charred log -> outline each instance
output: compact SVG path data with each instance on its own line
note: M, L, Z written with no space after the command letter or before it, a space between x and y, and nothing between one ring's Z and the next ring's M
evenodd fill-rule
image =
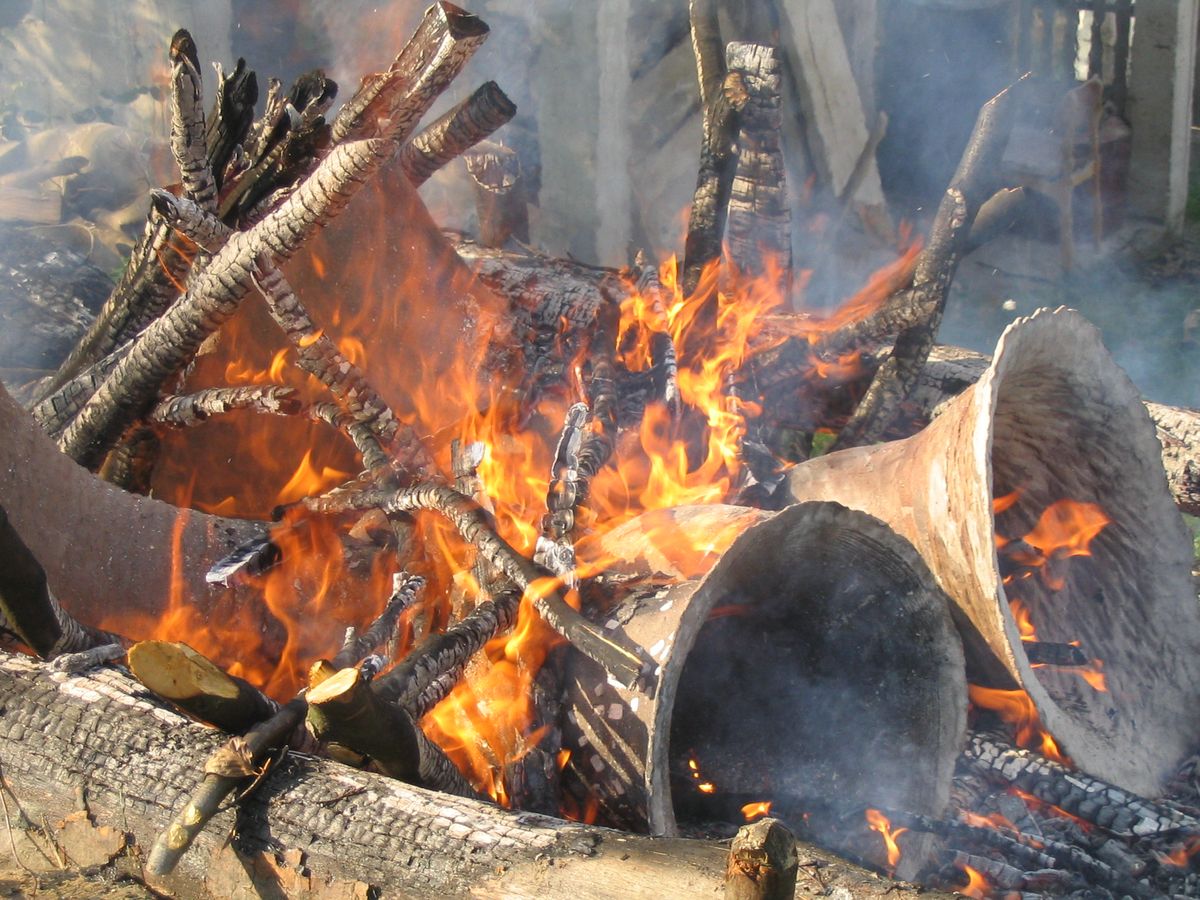
M480 243L483 247L501 248L512 238L525 242L529 240L528 212L519 157L516 152L501 145L485 142L466 154L466 166L474 184Z
M419 187L437 171L481 141L487 138L516 114L516 107L495 82L489 81L479 87L472 95L415 135L400 151L398 162L402 171L414 187Z
M911 391L935 341L950 284L969 237L970 227L980 207L995 190L994 178L1007 141L1014 112L1014 93L1020 85L1015 85L995 96L981 109L973 133L958 168L940 204L927 244L918 258L907 300L912 306L912 322L897 333L891 353L875 373L871 385L852 418L839 433L836 446L842 449L879 441L897 413L900 404Z
M472 800L437 794L327 761L289 757L273 769L237 811L222 810L219 824L185 860L178 877L156 882L183 897L227 897L254 886L330 883L347 891L377 889L385 894L465 897L473 891L523 896L581 896L615 900L643 883L654 896L677 900L720 889L728 851L704 842L647 838L578 825L529 813L513 814ZM221 738L146 699L135 682L113 669L102 669L64 681L51 680L43 667L26 658L4 657L0 659L0 699L6 711L0 741L6 779L28 817L58 819L78 808L71 785L86 784L89 809L96 824L114 826L141 848L167 823L171 807L190 790L196 769ZM797 848L802 861L797 895L841 888L852 898L884 897L895 885L807 845ZM294 863L269 863L282 848ZM223 849L235 820L238 828L232 848ZM49 720L65 723L46 732L41 724ZM311 881L296 871L302 860ZM820 860L819 874L809 867Z
M979 773L998 783L1014 785L1041 799L1104 829L1110 833L1126 837L1145 837L1184 830L1191 832L1200 831L1200 821L1178 811L1152 802L1100 780L1075 771L1034 753L976 734L971 737L964 751L964 763Z

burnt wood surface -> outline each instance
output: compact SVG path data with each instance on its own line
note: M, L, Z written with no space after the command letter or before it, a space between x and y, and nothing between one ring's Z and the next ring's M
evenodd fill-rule
M465 896L630 898L689 898L721 895L728 849L715 843L630 835L527 813L513 813L480 802L427 791L328 761L287 756L236 810L226 809L186 856L176 876L159 884L181 898L228 897L253 889L261 896L364 897L372 886L384 896ZM73 676L51 674L47 667L23 656L0 655L0 756L16 802L31 821L60 818L78 810L77 786L83 786L92 824L124 832L130 849L117 865L136 874L139 855L191 790L204 759L222 740L217 732L191 722L147 698L138 685L122 671L108 667ZM801 843L796 896L884 897L893 894L897 885Z

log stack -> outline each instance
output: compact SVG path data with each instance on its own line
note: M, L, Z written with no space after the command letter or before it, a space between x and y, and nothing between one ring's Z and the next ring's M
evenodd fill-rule
M1200 735L1171 712L1197 700L1197 611L1186 580L1187 554L1142 404L1076 315L1042 313L1006 334L993 365L918 438L818 457L817 430L837 425L842 447L902 431L928 364L949 285L1004 142L1012 91L988 103L926 243L890 268L881 300L827 323L777 316L720 375L723 415L742 418L727 499L787 509L710 505L653 510L604 535L596 518L603 476L648 440L674 438L686 466L711 433L686 391L722 342L730 280L717 275L727 215L744 269L769 267L752 236L767 233L777 254L786 248L776 59L767 47L721 43L714 4L694 0L692 22L707 131L677 298L644 260L621 272L515 253L523 209L503 152L484 146L471 161L492 213L483 244L452 244L434 228L412 188L513 113L492 84L413 139L419 118L488 34L483 22L445 2L432 6L406 48L327 122L334 86L319 72L268 92L265 116L249 121L244 67L221 79L215 119L204 121L197 50L183 31L172 40L172 148L182 183L157 193L132 265L92 330L59 371L35 388L34 416L65 453L105 477L145 488L166 428L195 431L231 413L317 423L347 438L361 474L276 512L282 524L233 522L122 493L73 463L4 394L2 459L31 477L0 484L0 501L31 578L0 577L5 630L55 662L0 656L0 758L28 822L81 812L63 785L85 785L87 825L115 847L106 860L181 895L230 896L247 886L300 896L368 896L375 893L627 896L637 883L656 896L886 893L889 884L791 841L777 822L738 835L733 851L677 833L714 832L762 800L814 838L881 871L962 887L937 868L981 868L1012 889L1074 888L1078 879L1139 897L1176 884L1157 855L1184 854L1200 826L1187 812L1136 797L1160 789ZM226 589L303 555L288 533L325 526L354 538L369 567L395 573L393 594L370 625L337 641L345 622L314 601L302 613L263 605L262 626L324 632L304 690L272 699L185 647L139 643L128 662L154 694L231 734L227 740L166 708L114 666L132 640L78 627L84 658L42 639L53 627L135 605L146 620L194 602L214 627L244 594ZM470 674L539 665L548 659L530 691L540 716L520 735L529 756L492 761L520 787L509 798L659 836L650 838L487 805L426 716ZM497 445L529 429L546 445L545 512L530 538L505 529L514 513L491 502L484 454L462 423L482 410L505 421ZM999 837L946 813L949 798L1004 779L1107 830L1114 846L1046 838L1029 811ZM225 385L215 346L253 308L307 377L302 384ZM984 733L979 689L1020 688L1089 778ZM1080 544L1051 547L1037 532L1040 512L1063 500L1104 506L1105 523ZM648 300L648 367L632 365L618 325L634 292ZM791 390L816 367L857 353L870 363L841 386ZM1023 632L1002 579L1025 573L1036 638ZM323 324L341 320L363 332L370 366ZM1102 661L1108 690L1085 693L1075 670ZM520 643L538 629L564 651L523 657ZM353 297L350 306L325 309L292 283ZM317 233L346 209L359 227ZM407 214L396 233L376 224L399 206ZM336 610L352 605L356 582L344 578ZM355 254L365 249L386 268L366 271ZM417 382L448 395L435 410ZM967 737L967 675L977 709Z

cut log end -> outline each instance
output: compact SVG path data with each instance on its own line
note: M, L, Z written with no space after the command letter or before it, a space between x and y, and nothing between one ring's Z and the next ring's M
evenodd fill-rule
M794 896L798 869L795 837L781 821L768 818L742 827L732 841L725 883L725 900L789 900Z

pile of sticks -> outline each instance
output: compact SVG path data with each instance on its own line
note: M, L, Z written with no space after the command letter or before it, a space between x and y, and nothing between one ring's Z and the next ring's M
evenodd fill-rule
M605 269L460 240L457 253L506 304L504 338L493 346L485 374L515 378L514 393L531 409L544 392L568 390L568 367L586 349L582 390L559 433L538 554L531 560L503 541L477 497L470 447L459 447L451 477L437 469L427 436L400 420L365 371L341 353L279 269L385 165L415 186L509 120L516 110L496 85L489 83L419 134L416 125L488 34L482 21L445 2L434 4L388 71L373 76L326 122L337 87L319 73L303 77L287 94L273 81L258 120L256 76L241 64L220 79L211 114L203 113L197 49L184 31L172 40L172 150L181 174L178 189L154 192L146 229L120 282L90 331L56 373L30 390L28 409L64 454L121 487L144 489L159 429L189 427L234 409L313 418L345 433L360 453L363 472L348 484L300 504L311 517L376 510L386 518L402 570L383 613L330 660L313 662L305 691L281 705L184 646L132 640L83 626L55 598L60 574L18 529L0 529L5 557L21 562L0 585L4 628L52 664L0 657L0 696L12 699L0 737L7 775L32 784L84 780L97 818L121 816L143 847L147 876L164 879L180 865L196 877L195 844L221 855L211 823L235 819L227 799L238 790L237 851L252 856L284 847L301 851L289 877L311 865L344 886L360 880L386 890L460 893L480 885L519 892L595 890L606 865L653 882L661 896L684 896L724 879L725 851L689 842L661 842L492 809L416 723L457 684L470 658L514 623L524 597L547 624L623 686L646 689L655 663L644 650L578 613L563 596L573 576L576 518L591 479L618 452L620 436L658 402L684 420L676 374L711 350L703 340L678 348L664 331L653 335L651 369L631 373L616 361L616 323L621 303L634 293L667 300L652 265ZM949 285L982 204L1001 186L990 182L1005 142L1017 85L987 103L921 252L896 270L883 305L857 320L814 337L795 316L771 321L729 385L730 397L780 398L750 422L743 452L757 484L744 484L740 500L769 504L783 463L805 459L822 429L838 429L837 446L850 446L918 429L941 401L979 376L978 362L933 346ZM692 22L704 110L702 161L680 275L700 334L716 319L720 279L705 275L720 258L726 224L749 272L761 247L790 247L778 152L779 64L770 48L722 43L712 3L692 0ZM482 594L473 609L394 664L382 655L424 584L403 571L414 511L442 515L477 552ZM307 404L283 384L185 391L182 380L203 344L255 293L295 349L298 365L328 389L328 401ZM221 533L182 565L219 582L270 560L273 545L263 529L198 517L186 527ZM1194 458L1196 419L1188 411L1156 409L1172 483L1183 509L1200 509ZM1072 871L1113 890L1144 896L1143 873L1042 847L1035 869L1069 872L1015 885L1074 886ZM859 871L801 847L798 884L870 897L878 889ZM815 364L858 352L867 364L853 378L818 389L800 383ZM154 696L235 736L223 741L151 700L121 670L94 666L121 657ZM1160 841L1195 828L1168 809L1153 809L1126 829L1151 820L1156 851L1175 852ZM776 828L744 837L730 882L753 869L745 842L759 841L791 871ZM302 756L318 747L416 788ZM973 743L975 767L1009 774L1002 748ZM35 746L22 738L48 716L74 724ZM49 789L21 799L59 816L72 811ZM109 771L131 746L151 748L132 770ZM91 541L96 558L120 551L120 521L112 538ZM952 831L966 855L998 843ZM902 817L907 828L945 834L948 824ZM522 226L497 220L490 244L502 243ZM1068 776L1037 769L1055 795ZM125 496L129 518L155 507Z

